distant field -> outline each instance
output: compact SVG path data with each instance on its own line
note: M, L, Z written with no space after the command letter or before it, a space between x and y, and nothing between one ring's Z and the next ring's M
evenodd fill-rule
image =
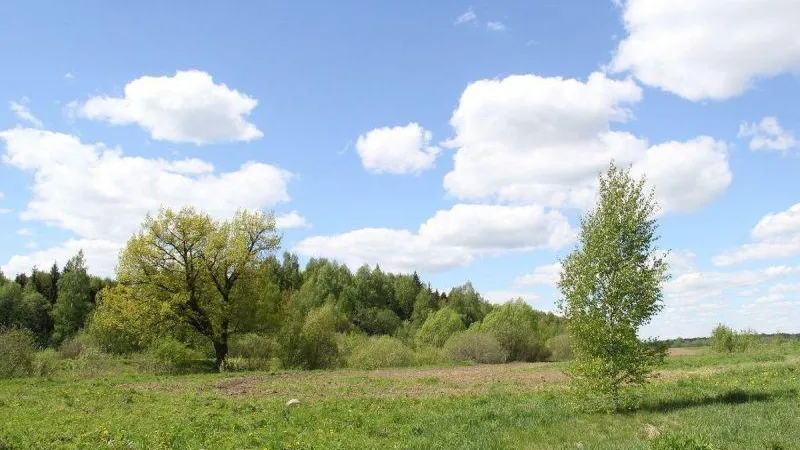
M52 377L0 381L0 449L94 448L145 449L177 448L216 449L457 448L461 449L542 448L642 448L787 449L800 448L800 351L718 355L703 348L675 350L658 378L643 391L641 407L635 412L616 415L581 413L571 405L566 379L557 363L514 364L439 368L389 369L369 372L348 370L307 372L239 373L172 376L104 375L89 377L66 373ZM298 398L303 404L287 409L286 400Z

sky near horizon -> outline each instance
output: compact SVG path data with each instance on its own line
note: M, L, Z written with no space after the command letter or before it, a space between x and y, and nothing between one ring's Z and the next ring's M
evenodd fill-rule
M222 219L241 207L275 211L287 251L336 259L354 269L367 262L392 271L416 271L441 290L469 281L493 303L521 297L538 309L554 310L559 259L573 249L579 216L593 204L597 174L613 160L646 177L661 206L661 247L670 251L672 279L665 286L665 309L643 332L650 337L705 336L717 322L764 332L800 332L800 143L794 132L800 132L800 36L795 28L800 6L797 0L639 0L328 2L138 2L4 2L0 10L0 269L7 275L64 262L82 248L91 272L112 277L118 252L149 210L193 204Z

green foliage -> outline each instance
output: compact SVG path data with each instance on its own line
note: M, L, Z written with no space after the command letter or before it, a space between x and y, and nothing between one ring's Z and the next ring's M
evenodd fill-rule
M34 359L34 371L38 376L47 377L54 375L58 369L60 364L60 358L58 352L50 347L36 353Z
M328 304L311 311L305 321L301 331L301 340L300 344L303 366L308 369L317 369L335 367L339 364L340 360L338 345L337 331L345 327L346 320L333 305Z
M447 301L446 305L460 315L464 323L465 327L468 327L473 323L481 321L488 314L491 309L491 305L483 299L470 282L468 282L463 285L453 288L447 296Z
M170 374L177 374L189 372L193 364L202 359L202 355L190 348L184 343L172 338L163 338L151 344L148 350L148 354L152 359L149 369L157 373Z
M418 346L442 347L450 336L457 332L464 330L465 326L461 316L453 309L446 307L430 315L420 328L415 339Z
M266 361L279 355L279 344L274 338L256 333L247 333L242 335L236 336L231 339L229 352L231 356L235 357Z
M380 336L376 337L371 337L363 343L354 349L353 354L348 358L347 363L349 367L365 370L371 370L379 368L400 367L406 367L414 364L414 355L413 351L399 340L388 336Z
M466 331L457 333L450 337L444 345L444 351L452 360L459 361L469 361L481 364L496 364L505 362L508 356L507 352L493 335L471 331Z
M33 283L30 279L24 288L14 282L8 282L0 285L0 328L17 327L25 328L33 332L38 346L43 346L48 343L52 326L50 315L50 304L35 288Z
M34 369L34 354L36 350L36 344L34 336L32 332L26 329L16 328L11 328L4 330L0 330L0 378L7 378L30 375Z
M53 309L54 333L52 338L55 343L60 343L76 334L84 325L93 307L93 299L91 281L86 268L83 254L81 250L77 255L69 260L65 266L63 274L58 281L57 287L58 291L58 297Z
M95 353L100 352L97 343L87 331L83 333L80 333L62 342L58 349L60 357L64 359L77 359L86 354L94 352Z
M442 349L430 347L419 347L414 350L414 366L436 366L449 363L451 360Z
M730 353L736 350L736 333L730 328L724 325L720 324L712 330L711 345L714 350L720 352L726 352Z
M438 308L436 300L429 290L421 290L415 298L414 303L412 316L411 318L413 323L418 324L424 323L428 316Z
M711 346L715 351L728 353L739 352L743 352L757 347L760 343L760 338L753 330L746 330L741 332L737 332L721 323L712 330L711 342Z
M548 341L547 345L551 353L551 359L555 361L567 361L573 359L572 343L572 339L569 334L561 334L552 338Z
M215 367L220 371L228 351L228 340L232 331L244 332L249 324L249 316L237 313L249 310L239 303L254 301L254 296L239 283L253 278L263 266L265 259L279 246L280 237L276 231L274 215L257 212L238 211L230 221L215 222L208 215L189 208L183 208L178 212L163 208L156 217L147 217L138 233L131 238L122 253L118 267L118 275L121 282L128 283L138 291L136 298L151 298L211 341L215 350Z
M621 170L612 165L606 174L600 177L599 200L595 208L582 219L578 246L563 262L559 286L563 297L560 308L568 320L575 358L570 368L574 381L588 392L607 400L618 411L621 406L621 391L626 385L645 383L655 366L663 362L664 352L641 341L637 334L640 327L648 323L662 308L662 285L668 278L667 267L663 255L655 248L657 225L655 218L657 210L653 192L646 194L644 180L634 180L628 171Z
M674 433L670 433L661 435L652 442L650 448L654 450L715 450L718 448L710 443L707 438L696 436L687 435L682 433Z
M495 337L500 344L507 352L509 360L518 361L542 361L547 359L551 353L545 345L545 338L539 335L537 324L539 315L527 304L521 300L515 301L506 303L496 308L486 316L478 328L482 332L487 333Z

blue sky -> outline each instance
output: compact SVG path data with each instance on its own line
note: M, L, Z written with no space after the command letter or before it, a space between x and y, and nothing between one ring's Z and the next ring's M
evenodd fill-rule
M447 289L468 280L495 303L520 295L537 308L553 310L555 262L573 247L578 216L592 203L594 175L613 158L646 175L663 207L662 247L672 250L673 278L666 287L666 309L645 332L665 337L703 335L717 322L766 331L800 331L800 193L797 97L800 44L792 17L800 16L798 4L791 0L724 2L623 0L554 2L317 2L313 3L243 2L199 7L193 2L138 2L134 4L7 2L0 8L0 52L4 60L0 98L0 263L6 274L63 260L82 247L93 271L112 275L117 251L147 212L162 205L195 204L222 218L240 207L274 210L285 235L283 248L308 256L327 256L356 267L365 262L396 270L417 270L436 287Z

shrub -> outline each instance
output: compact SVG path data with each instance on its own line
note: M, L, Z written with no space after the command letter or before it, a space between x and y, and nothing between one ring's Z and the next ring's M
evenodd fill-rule
M746 330L741 332L737 332L722 324L720 324L712 330L711 344L712 349L718 352L725 352L729 353L736 352L742 352L755 347L760 343L760 337L752 330Z
M479 328L480 331L493 335L501 345L508 353L508 359L514 361L539 361L546 360L551 354L539 337L536 329L538 318L536 312L528 305L520 300L506 303L496 308L485 317Z
M186 344L171 338L164 338L153 343L148 350L148 355L150 356L151 370L157 373L165 373L169 374L184 373L188 371L194 362L202 358L202 355L197 351L188 347Z
M449 338L444 347L445 354L454 360L459 361L470 361L481 364L494 364L506 362L507 353L493 336L483 333L471 331L466 331L455 334Z
M370 338L362 344L355 348L353 353L348 360L348 366L359 369L368 370L391 367L404 367L411 366L414 362L414 354L411 349L404 344L398 339L387 336L380 336Z
M567 334L561 334L551 338L548 342L548 348L551 353L551 359L555 361L566 361L571 360L573 356L572 345L572 338Z
M337 342L337 330L342 327L343 317L331 304L311 310L303 325L300 335L300 349L302 364L306 369L314 369L336 367L340 360L340 354Z
M267 360L277 355L279 351L279 346L274 338L254 333L248 333L238 336L236 336L230 340L229 347L229 356L234 357L262 360Z
M720 324L712 330L711 346L714 350L720 352L733 352L735 349L735 332L730 328L724 325Z
M9 378L19 376L26 376L32 374L34 369L34 356L36 345L34 336L32 332L26 329L18 328L12 328L4 331L0 331L0 378Z
M414 352L414 366L430 366L447 364L451 362L451 360L441 349L430 347L419 347Z
M97 353L99 350L92 336L87 333L80 333L63 342L59 347L59 354L62 359L77 359L83 355L90 352Z
M49 348L36 353L34 360L34 367L35 373L39 376L46 377L55 373L58 368L60 359L57 351Z
M430 346L439 348L443 346L449 337L455 333L464 330L465 326L460 315L450 308L446 307L428 316L426 320L420 328L416 336L415 340L418 346Z

